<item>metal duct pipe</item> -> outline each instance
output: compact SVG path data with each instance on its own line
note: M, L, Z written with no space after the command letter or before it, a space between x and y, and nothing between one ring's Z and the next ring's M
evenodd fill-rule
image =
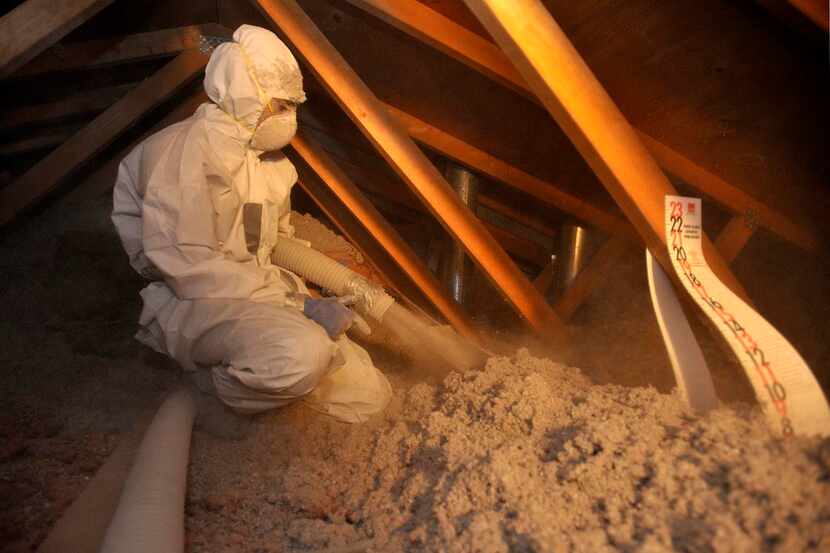
M587 229L574 223L563 223L560 235L560 243L559 252L557 256L556 281L556 288L558 297L568 289L576 277L585 265L588 259L589 234Z
M465 305L467 293L469 275L466 252L461 242L456 239L452 243L448 257L445 272L447 285L454 300L460 305ZM446 166L445 177L463 203L474 214L476 214L478 190L478 177L465 168L451 162Z

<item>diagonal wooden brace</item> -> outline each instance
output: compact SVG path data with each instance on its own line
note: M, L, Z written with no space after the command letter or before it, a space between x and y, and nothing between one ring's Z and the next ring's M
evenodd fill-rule
M568 335L565 326L545 300L521 272L485 227L462 203L435 167L418 148L396 121L389 116L384 107L294 0L256 0L256 4L271 21L279 27L309 64L319 79L364 134L452 235L461 242L471 257L489 277L516 309L538 333L552 337Z
M27 0L0 18L0 78L7 76L41 52L57 42L67 34L111 3L112 0L80 0L56 2L52 0Z
M381 272L402 294L413 300L423 298L432 303L460 334L472 339L478 338L469 318L461 307L450 298L443 286L393 228L330 157L304 133L300 132L292 142L292 148L317 175L322 182L318 184L310 175L300 179L300 184L335 222L352 242L372 260ZM349 213L339 209L335 200L339 200ZM410 292L413 282L420 295ZM355 218L358 226L352 224L349 215ZM389 261L398 265L392 268L386 257L392 257Z
M0 226L9 222L18 214L50 193L68 176L99 153L146 114L169 98L197 76L203 70L208 58L198 51L192 50L181 54L139 85L12 183L0 191Z
M666 245L664 214L664 197L678 194L607 93L544 6L537 0L525 0L508 3L491 0L464 0L467 5L484 25L589 165L635 227L654 256L670 274L672 270ZM704 235L703 248L706 259L719 279L745 301L749 301L744 289L710 241Z

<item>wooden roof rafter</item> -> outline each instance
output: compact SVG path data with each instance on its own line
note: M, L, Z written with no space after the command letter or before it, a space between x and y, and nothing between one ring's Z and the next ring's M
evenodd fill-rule
M192 115L201 104L210 101L203 90L198 90L184 97L159 121L135 138L132 142L121 149L93 171L90 176L76 187L67 192L67 202L72 203L82 203L99 197L105 194L111 194L112 188L116 178L118 167L123 159L136 145L151 135L171 125L182 121Z
M826 0L755 0L774 15L797 30L804 32L815 30L817 38L823 30L825 42L830 25L830 7Z
M789 4L800 12L817 26L827 33L830 27L828 20L830 17L830 9L828 9L828 2L824 0L787 0Z
M47 73L94 69L128 63L175 56L186 50L199 49L202 36L221 37L230 36L231 32L223 26L216 24L203 24L152 31L121 36L54 45L15 72L12 77L30 77Z
M564 292L554 306L557 312L564 320L568 321L582 304L586 301L592 292L607 279L614 265L631 245L618 237L610 237L589 260L587 264L576 276L572 283Z
M165 66L140 83L115 86L74 95L59 102L32 106L9 113L10 117L4 117L0 132L14 131L19 128L42 125L97 112L96 118L78 131L49 140L49 132L36 138L48 146L59 146L26 172L0 191L0 226L9 222L21 212L47 195L80 166L89 161L148 113L174 95L201 73L208 60L207 54L199 49L202 36L230 37L231 32L219 24L205 24L54 46L15 73L12 77L40 75L45 73L96 68L159 58L172 58ZM12 154L17 143L10 143L7 148ZM38 49L47 48L49 44L39 44ZM187 100L187 107L199 105ZM25 141L19 147L28 147Z
M51 0L27 0L0 18L0 78L6 77L33 58L57 42L67 34L111 3L113 0L76 0L65 2L55 2Z
M122 97L136 85L128 84L126 85L119 85L98 89L92 92L86 91L79 93L52 103L18 107L0 111L0 133L5 134L25 127L40 126L78 117L86 114L102 112Z
M540 102L526 82L497 45L462 26L416 0L347 0L350 4L381 19L394 27L431 46L535 102ZM820 246L819 240L813 232L759 201L738 187L723 180L680 153L637 129L640 138L664 169L682 180L698 192L704 194L735 215L754 214L758 224L791 243L808 251L816 251Z
M300 113L300 126L315 135L315 140L330 151L348 149L352 156L351 165L359 164L366 169L373 168L376 174L379 164L385 163L381 158L377 157L370 145L356 144L348 133L349 129L342 125L332 124L331 118L316 116L310 107ZM541 237L554 238L558 232L555 225L537 215L506 204L489 192L480 190L478 194L478 206L510 220L511 225L518 225ZM458 153L453 149L431 148L444 157L458 161L474 159L468 152L474 152L478 149L461 142L460 149L468 154ZM463 164L480 175L489 176L491 172L481 169L474 160L472 163L463 162ZM629 234L633 240L638 240L633 230L628 226ZM521 187L505 182L508 187L521 191ZM627 226L626 222L618 218L619 226ZM419 142L417 133L409 135ZM432 127L421 125L421 128L433 129ZM556 195L560 192L551 186Z
M64 142L74 134L78 130L77 126L63 126L55 128L49 128L34 136L30 137L25 137L3 142L0 146L0 157L7 158L28 154L32 152L54 148Z
M386 103L386 109L405 127L412 138L426 147L475 171L528 195L630 244L642 244L639 236L627 221L568 193L551 183L535 177L428 123ZM597 272L605 270L620 257L621 248L616 247L609 250L613 255L598 255L590 260L588 266L563 298L563 311L553 306L566 321L603 280L596 278ZM512 231L485 221L487 228L512 256L542 267L550 267L550 251L543 250L536 244L517 236ZM496 198L480 193L479 200L482 205L493 207L495 211L520 224L528 225L539 233L552 237L556 232L550 225L532 218L498 202ZM342 145L332 144L332 134L343 134L345 129L322 125L321 118L306 112L301 122L304 127L313 129L316 136L331 148L343 149ZM354 162L365 168L372 165L364 155ZM389 191L389 186L379 186L374 192L385 196ZM362 148L349 142L351 155ZM389 195L386 201L401 201ZM406 203L416 210L419 206Z
M612 100L544 6L539 1L529 0L508 4L493 0L464 0L468 6L508 56L553 118L569 138L634 226L653 255L671 275L672 270L666 246L664 214L664 196L678 194ZM745 301L749 302L746 291L703 232L703 252L713 271L724 284Z
M519 223L548 238L555 238L558 234L558 230L551 225L550 223L499 201L493 196L479 192L477 199L478 206L489 209L498 214Z
M231 32L219 24L205 24L99 39L55 44L10 75L6 80L38 78L54 73L88 70L140 62L152 59L172 58L188 50L197 51L200 47L202 37L229 37ZM24 154L30 151L50 149L60 145L80 129L78 123L88 121L88 116L96 116L123 98L140 83L132 82L77 92L56 101L6 109L0 112L0 135L4 135L4 141L0 146L0 156L8 158Z
M534 176L488 153L474 145L466 142L435 126L395 107L385 103L386 108L393 117L397 119L413 139L427 147L473 170L509 186L575 217L610 234L619 235L633 241L639 241L633 228L623 219L562 190L554 184Z
M364 195L370 195L381 211L392 209L403 218L413 221L429 213L423 204L411 195L400 194L398 184L390 181L388 177L380 175L373 167L373 163L368 161L368 154L357 154L355 149L351 149L350 159L345 159L341 150L334 147L335 141L321 130L306 127L306 133L340 166L351 171L358 168L361 173L370 176L356 184ZM540 266L544 265L549 257L549 252L542 252L539 244L516 234L512 229L507 229L482 219L483 224L490 230L498 228L493 235L511 256L532 262ZM486 203L493 205L496 200L488 196L479 194L479 200L487 197ZM499 206L493 211L504 210L505 206ZM401 209L406 209L408 213L402 213ZM518 225L527 221L517 221Z

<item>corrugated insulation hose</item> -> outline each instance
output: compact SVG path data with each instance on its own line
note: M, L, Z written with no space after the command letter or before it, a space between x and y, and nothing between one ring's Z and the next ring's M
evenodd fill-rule
M100 551L104 553L182 553L185 544L184 517L187 472L192 428L196 411L195 399L190 390L182 389L170 395L160 408L145 434L123 488L120 500L106 533Z

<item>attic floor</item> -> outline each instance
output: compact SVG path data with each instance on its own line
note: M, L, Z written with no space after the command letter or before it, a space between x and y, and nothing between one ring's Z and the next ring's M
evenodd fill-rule
M257 417L243 441L226 441L199 430L194 433L186 513L188 551L550 551L554 550L617 551L785 551L830 549L830 440L800 439L782 443L769 437L756 411L744 407L723 409L701 420L685 412L677 398L654 389L593 384L577 370L523 353L492 359L485 369L422 384L404 360L378 351L378 362L389 375L397 394L387 413L365 425L345 426L299 406ZM0 551L32 551L138 418L182 380L176 365L133 341L141 284L127 264L108 221L109 202L106 198L70 209L57 204L21 227L0 245L3 315L0 319L0 388L5 406L0 423ZM622 368L630 385L651 377Z

